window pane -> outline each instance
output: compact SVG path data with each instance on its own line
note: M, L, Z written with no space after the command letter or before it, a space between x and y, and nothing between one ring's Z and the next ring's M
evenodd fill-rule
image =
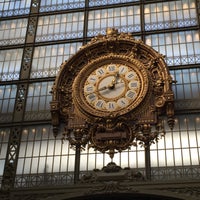
M3 81L18 80L19 78L20 70L21 66L22 54L23 53L22 49L15 49L11 50L1 50L0 53L0 80Z
M199 36L199 32L197 31L183 31L185 32L180 32L170 33L160 34L150 35L146 37L146 44L150 45L151 46L160 53L164 55L166 55L166 62L168 66L186 65L189 64L196 64L200 63L200 50L199 52L200 46L200 41L196 41L195 37ZM188 48L188 45L190 45L190 48Z
M113 28L111 27L118 29L119 32L138 32L141 30L140 23L140 7L138 6L130 6L128 7L124 7L108 9L99 10L91 11L89 12L88 25L88 37L92 37L100 33L105 34L108 27Z
M185 27L197 25L198 21L197 20L197 15L196 10L194 6L195 2L195 0L187 0L185 1L173 1L169 2L157 3L149 4L145 5L145 30L148 31L166 29L181 27Z
M21 15L29 14L30 8L31 0L14 0L16 1L8 0L4 1L1 1L0 4L0 17L16 16Z
M51 82L37 82L39 83L34 83L29 85L26 106L25 120L27 121L32 120L49 119L51 118L50 113L50 104L49 104L52 98L52 96L50 93L53 83Z
M59 70L59 66L72 55L75 54L82 45L82 43L72 43L68 44L50 45L48 46L36 47L34 52L32 65L31 72L31 78L53 77L56 76Z
M16 93L17 93L17 86L15 85L8 85L4 86L0 86L0 118L0 122L10 122L12 120L12 116L14 109Z
M17 19L11 20L0 21L0 46L3 46L17 44L23 44L25 41L25 37L27 26L28 20L25 18L21 19Z
M36 42L52 41L57 40L71 39L75 38L79 38L83 37L83 29L84 13L82 12L75 12L77 13L73 13L57 15L48 16L40 17L38 23L38 27L36 37ZM63 26L66 28L61 28Z
M40 8L40 12L42 12L57 11L64 10L75 9L79 8L83 8L85 5L85 0L63 0L57 1L53 0L49 0L47 1L41 1Z

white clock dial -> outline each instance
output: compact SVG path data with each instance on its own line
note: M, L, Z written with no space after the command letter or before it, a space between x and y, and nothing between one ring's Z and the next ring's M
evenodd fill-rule
M129 66L121 64L115 63L108 64L102 65L98 68L94 69L88 76L84 81L84 94L87 104L92 108L96 110L107 112L115 112L120 111L127 108L132 105L135 100L139 96L141 85L140 83L141 79L137 70L136 72L133 66L133 68Z
M125 84L124 82L118 83L115 76L111 75L112 76L108 76L101 80L100 81L97 89L99 92L100 96L102 96L104 98L108 99L112 99L117 98L117 97L122 95L124 93L125 89ZM104 90L101 88L105 88Z

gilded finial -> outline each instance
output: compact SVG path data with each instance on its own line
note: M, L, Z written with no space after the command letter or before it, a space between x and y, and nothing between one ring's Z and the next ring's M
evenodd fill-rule
M107 28L106 32L108 36L109 35L117 35L118 34L118 30L114 28Z

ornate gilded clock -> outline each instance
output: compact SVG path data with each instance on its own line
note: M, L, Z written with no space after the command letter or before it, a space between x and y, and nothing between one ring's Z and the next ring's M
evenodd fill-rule
M135 109L142 101L145 97L148 90L149 83L148 79L148 75L146 71L142 67L142 63L133 59L127 58L126 56L114 55L108 55L97 59L90 63L84 68L79 72L73 83L73 91L72 91L74 103L81 112L88 118L92 120L94 116L95 117L109 117L111 118L127 114Z
M131 34L125 33L120 33L115 29L108 29L106 35L99 35L84 46L74 55L62 64L60 72L56 79L52 90L53 98L51 105L52 123L55 136L59 133L59 125L61 122L65 124L64 138L68 139L71 145L78 147L88 144L101 152L108 152L112 158L116 150L121 151L130 147L138 142L146 147L158 138L160 133L164 133L163 120L162 116L166 115L168 124L172 129L174 124L174 97L172 89L172 82L173 82L163 56L140 40L134 39Z

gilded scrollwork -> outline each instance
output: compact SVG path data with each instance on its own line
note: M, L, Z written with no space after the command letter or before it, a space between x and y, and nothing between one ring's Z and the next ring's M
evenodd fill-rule
M174 97L172 87L173 82L163 56L152 48L140 40L136 40L130 33L120 33L117 29L109 28L105 36L100 34L95 37L88 43L82 47L75 55L71 57L61 65L59 74L56 79L52 91L53 99L51 103L52 123L54 127L58 127L62 120L68 127L71 114L76 118L80 118L82 124L87 124L87 132L83 133L87 135L87 139L91 146L102 152L108 151L111 157L115 155L115 150L120 151L126 149L140 141L146 145L151 143L158 138L160 132L164 133L163 126L160 125L160 118L162 114L167 115L168 119L168 124L172 130L174 123ZM129 90L124 88L124 94L118 87L118 78L110 78L117 76L117 72L110 72L101 79L95 79L95 70L102 68L104 70L111 64L118 66L122 65L133 71L137 74L140 85L134 92L138 94L137 98L129 106L125 106L124 109L117 109L111 112L109 109L102 111L90 105L90 100L86 101L87 95L84 88L90 89L97 87L97 89L104 90L105 94L101 93L97 93L87 98L96 99L95 95L97 94L102 96L102 102L110 98L110 105L114 108L115 104L111 102L119 100L126 105L128 100L120 98ZM129 87L129 83L125 78L121 77L121 82L124 83L123 87ZM89 76L100 82L89 85ZM121 92L120 95L114 94L114 90ZM108 96L109 92L113 95L113 99ZM113 79L115 83L106 83ZM152 132L152 127L155 127L156 132ZM131 98L135 93L130 93ZM137 83L132 82L133 87Z

